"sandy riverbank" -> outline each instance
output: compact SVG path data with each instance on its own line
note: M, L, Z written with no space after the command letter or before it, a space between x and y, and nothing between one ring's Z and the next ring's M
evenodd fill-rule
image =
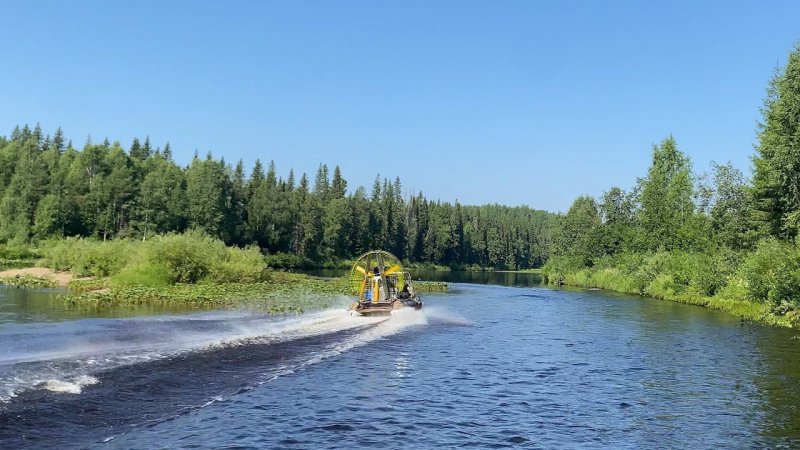
M15 269L0 271L0 278L11 278L19 276L31 276L46 279L55 282L60 287L67 287L68 283L75 278L73 275L67 272L58 272L50 268L36 267L31 268Z

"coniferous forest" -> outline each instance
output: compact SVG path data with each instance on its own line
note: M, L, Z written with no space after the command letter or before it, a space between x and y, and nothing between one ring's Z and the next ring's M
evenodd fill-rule
M221 158L195 156L185 168L174 161L169 143L158 149L147 139L134 139L128 149L116 142L87 143L79 150L66 140L60 128L47 136L38 125L16 127L8 137L0 138L0 244L25 246L56 237L85 237L100 240L124 238L145 240L150 236L196 229L231 246L258 246L275 266L325 266L351 258L371 248L386 249L408 262L463 268L520 269L542 267L547 281L617 290L707 305L714 301L750 301L800 322L800 249L796 241L800 227L800 45L791 51L786 65L770 80L757 133L752 178L729 163L713 163L705 172L697 172L672 135L653 147L651 167L628 191L614 185L598 199L580 195L564 215L527 208L496 205L472 206L429 200L420 193L404 196L401 181L377 177L370 189L350 187L337 165L332 172L323 163L311 180L306 174L279 176L273 162L265 168L258 159L248 175L241 160L233 166ZM725 304L717 307L730 310L740 307Z
M105 240L121 238L145 239L153 235L197 229L234 246L258 246L276 266L320 266L353 257L371 248L385 249L410 262L458 267L490 267L502 269L540 267L548 258L552 233L558 221L558 215L525 207L509 207L497 205L472 206L429 200L420 193L405 197L400 179L376 178L371 190L350 187L337 165L332 172L322 163L313 178L290 171L286 177L279 176L273 162L265 166L257 159L248 174L241 159L235 166L209 155L194 158L185 168L174 162L169 143L157 149L148 139L134 139L128 148L107 139L100 144L89 141L79 150L67 141L60 127L50 136L38 125L15 127L9 137L0 137L0 243L26 245L54 237L83 237Z

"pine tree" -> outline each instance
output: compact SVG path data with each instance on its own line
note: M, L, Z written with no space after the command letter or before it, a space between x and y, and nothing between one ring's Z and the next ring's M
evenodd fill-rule
M152 153L152 149L149 137L149 134L145 139L144 143L142 147L142 154L140 159L144 160L150 157Z
M295 188L295 177L293 169L290 169L289 175L287 181L287 190L292 192Z
M48 178L48 174L42 160L37 140L29 138L22 145L18 154L18 159L15 170L0 202L0 240L5 241L9 240L20 243L28 242L31 234L31 230L37 205L40 199L44 196Z
M333 176L330 189L330 194L333 199L340 199L346 197L347 184L346 180L343 179L341 173L339 166L337 165L334 170Z
M315 177L314 192L318 197L324 201L328 199L329 195L330 188L329 173L327 165L321 163Z
M54 147L59 154L63 153L65 149L65 144L63 131L62 131L61 127L58 127L54 135L53 139L53 143Z
M769 234L783 238L795 238L800 230L800 43L790 52L784 72L776 72L770 83L766 99L761 112L763 117L759 127L757 154L753 160L755 168L753 184L753 190L756 208L759 213L758 219L765 224L765 229Z
M162 154L163 154L164 159L171 161L173 156L172 157L172 152L171 147L169 142L168 141L165 145L164 149Z
M130 157L137 160L141 160L145 159L143 150L138 138L134 138L131 145L129 152Z

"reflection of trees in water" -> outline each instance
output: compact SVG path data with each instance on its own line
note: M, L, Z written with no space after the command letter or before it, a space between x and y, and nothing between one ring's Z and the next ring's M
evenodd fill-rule
M146 305L107 307L99 308L66 302L63 298L64 291L59 289L36 289L0 287L0 312L9 314L0 317L0 325L3 321L20 323L37 322L47 322L57 320L70 320L86 318L115 317L130 317L175 312L197 311L192 305Z
M752 326L750 331L755 335L755 344L759 359L759 367L753 381L758 389L762 411L762 435L768 439L765 445L774 446L780 444L796 448L800 443L800 340L793 339L797 331L756 326Z
M414 280L436 281L460 283L488 284L506 286L532 287L541 285L542 281L540 274L536 273L516 272L472 271L445 271L419 270L411 269L410 272ZM302 271L305 273L316 276L333 277L345 276L350 272L346 269L321 269L315 270Z
M598 298L596 303L584 303L582 307L591 309L591 314L608 323L617 331L604 339L616 339L616 352L623 362L621 380L634 388L634 397L624 399L627 403L648 405L628 412L633 427L644 429L662 439L666 448L675 439L672 420L680 420L682 433L693 433L706 442L738 440L743 447L770 448L797 448L800 443L800 341L791 339L796 331L746 324L740 326L740 319L730 315L693 306L603 292L590 293ZM603 302L601 298L615 298L611 303Z

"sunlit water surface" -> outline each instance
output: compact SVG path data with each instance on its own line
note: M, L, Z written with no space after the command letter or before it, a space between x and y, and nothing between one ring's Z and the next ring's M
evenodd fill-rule
M743 324L736 318L696 307L598 292L562 291L539 288L456 283L450 293L425 295L425 309L382 319L352 318L342 308L287 317L271 317L249 312L114 311L101 314L64 308L52 291L0 289L0 448L220 448L228 446L260 448L431 448L435 447L732 448L800 446L800 344L793 331Z

